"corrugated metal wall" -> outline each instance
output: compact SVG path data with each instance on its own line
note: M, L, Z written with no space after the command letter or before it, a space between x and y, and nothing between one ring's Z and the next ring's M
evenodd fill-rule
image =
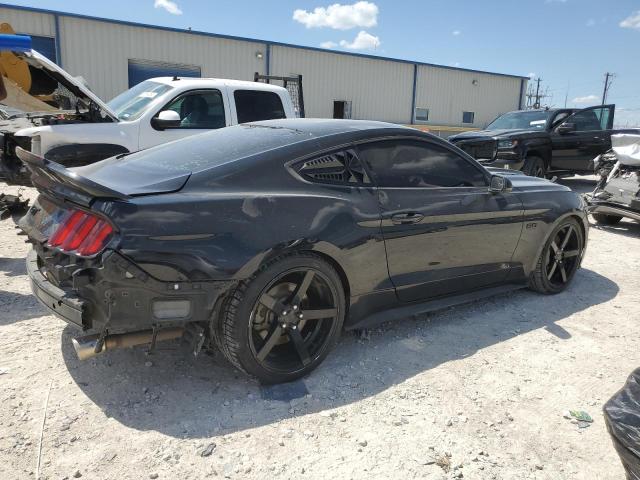
M60 17L60 32L62 49L63 67L74 75L82 75L97 94L106 99L110 99L128 88L127 75L128 59L154 60L200 66L204 77L215 77L252 80L255 71L265 71L265 44L216 38L186 33L181 33L66 17ZM261 60L255 55L259 51L263 54Z
M268 57L271 75L303 74L305 109L308 117L333 117L333 101L351 101L352 118L380 120L406 124L412 120L414 65L406 62L369 58L272 44L268 56L265 42L229 39L184 32L178 32L70 16L60 13L58 17L62 65L70 74L83 76L100 97L108 100L128 88L128 63L129 59L157 61L200 66L203 77L213 77L252 80L255 72L266 73ZM463 71L419 64L417 70L416 107L429 109L429 121L422 124L462 126L462 111L475 112L475 122L467 127L481 127L499 114L519 107L521 78ZM36 35L55 36L55 16L51 14L0 7L0 21L10 22L16 31Z
M35 12L24 11L5 8L0 8L0 22L5 23L9 23L13 27L14 31L21 33L28 33L33 35L37 35L55 37L55 21L53 15Z
M352 119L373 119L399 123L408 123L411 116L413 73L413 65L394 62L369 59L281 46L273 46L271 50L271 74L302 74L305 98L305 108L308 117L333 117L333 101L352 101Z
M499 115L512 110L519 109L521 82L520 78L495 75L419 65L418 70L416 96L416 108L429 108L429 122L423 122L438 125L462 125L463 111L475 113L474 123L468 126L477 127L482 127Z

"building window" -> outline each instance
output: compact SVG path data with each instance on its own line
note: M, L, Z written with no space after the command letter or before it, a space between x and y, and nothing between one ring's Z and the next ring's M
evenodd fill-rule
M352 119L352 101L334 101L333 116L334 119Z
M55 63L57 62L56 45L55 38L51 37L39 36L27 34L20 34L23 35L29 35L31 38L32 49L37 51L44 56L50 60Z
M130 59L128 62L128 83L130 88L146 80L157 77L201 77L201 68L198 66L146 60L138 59Z
M473 112L463 112L463 116L462 123L469 124L473 124L474 122L475 113Z
M429 119L429 109L425 108L416 108L415 116L415 120L418 121L428 121Z

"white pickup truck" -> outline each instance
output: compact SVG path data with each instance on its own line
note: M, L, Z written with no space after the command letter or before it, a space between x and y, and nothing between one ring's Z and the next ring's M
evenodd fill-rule
M18 47L0 51L0 72L5 94L0 103L0 129L1 137L0 179L10 184L30 184L30 176L23 164L15 157L15 147L19 146L68 167L85 165L119 154L136 151L217 128L259 120L296 117L289 92L284 88L263 83L221 79L164 77L147 80L122 93L106 104L81 82L35 51Z

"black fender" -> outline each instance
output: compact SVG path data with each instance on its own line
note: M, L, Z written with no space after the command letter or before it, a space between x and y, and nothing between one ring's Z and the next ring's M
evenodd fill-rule
M552 146L549 140L542 139L523 140L522 157L523 160L530 156L536 156L542 158L547 168L549 168L551 164L552 152Z
M120 154L129 153L129 150L120 145L104 143L92 143L88 144L70 144L57 146L52 148L46 152L45 157L49 160L53 161L67 167L76 167L91 164Z

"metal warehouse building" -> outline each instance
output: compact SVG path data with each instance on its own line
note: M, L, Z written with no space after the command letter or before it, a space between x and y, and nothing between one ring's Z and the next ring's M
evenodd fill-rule
M54 60L71 74L84 77L90 86L101 98L108 100L142 80L153 77L171 75L212 77L253 80L255 72L273 75L301 74L303 78L306 117L332 117L342 115L346 118L382 120L395 123L423 125L427 127L446 126L435 130L454 131L458 128L482 127L498 115L521 107L528 78L374 56L326 50L267 41L132 23L45 10L0 4L0 22L9 22L16 32L32 36L34 48Z

